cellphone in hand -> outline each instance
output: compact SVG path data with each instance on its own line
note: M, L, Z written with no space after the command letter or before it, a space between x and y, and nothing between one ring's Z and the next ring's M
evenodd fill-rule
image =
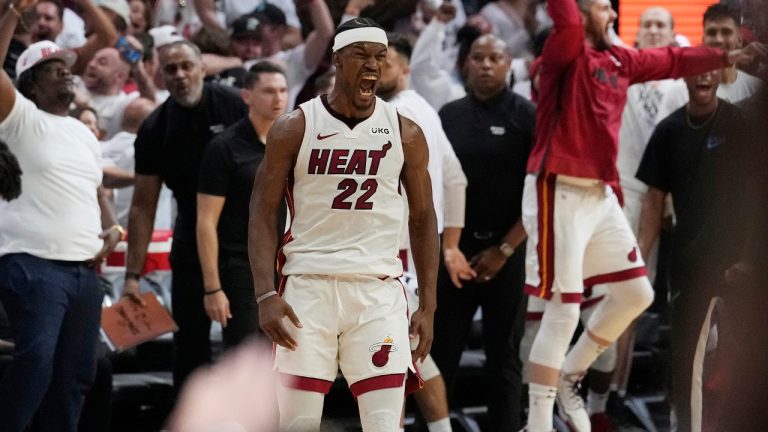
M142 59L143 55L142 51L138 50L131 45L128 41L125 36L120 36L115 46L120 54L121 58L127 62L132 65L138 63Z

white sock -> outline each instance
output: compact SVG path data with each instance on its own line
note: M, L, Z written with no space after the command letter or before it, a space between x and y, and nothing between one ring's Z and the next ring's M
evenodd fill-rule
M590 389L587 396L587 410L590 415L597 413L603 413L606 411L608 399L610 394L610 390L604 393L597 393Z
M548 386L535 383L529 383L529 410L526 432L550 432L553 428L553 411L557 389L556 387Z
M586 371L595 360L609 346L604 346L599 344L589 337L586 330L581 335L579 339L572 349L568 353L565 359L562 369L563 374L568 375L575 373L581 373Z
M452 432L452 429L449 416L442 419L427 423L428 431L431 432Z

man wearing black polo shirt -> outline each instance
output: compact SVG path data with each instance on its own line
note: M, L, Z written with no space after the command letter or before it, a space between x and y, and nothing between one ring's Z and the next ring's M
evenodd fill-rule
M439 112L443 127L460 161L467 178L465 227L459 238L444 237L443 251L461 250L477 273L477 277L458 287L453 285L444 264L439 272L435 333L432 354L446 381L450 394L476 309L482 306L483 320L483 340L487 357L486 372L487 399L489 411L489 431L515 431L520 428L521 364L518 351L523 329L525 306L522 293L524 277L524 252L514 253L526 238L521 221L521 203L526 164L533 143L534 125L534 106L507 88L506 79L511 59L504 42L492 35L484 35L473 43L468 60L468 96L445 105ZM444 262L451 260L446 251Z
M748 128L739 108L715 96L721 76L718 70L686 79L690 102L660 122L650 139L636 177L649 186L642 208L638 237L638 243L643 256L647 256L661 228L666 194L671 193L676 219L672 245L670 267L672 296L673 400L680 431L691 430L691 376L697 340L711 299L724 293L726 269L739 259L745 239L743 230L749 210L744 199L750 189L746 184L754 171L750 169L748 143L739 135Z
M171 97L146 119L139 130L135 144L136 173L134 194L129 217L129 232L125 285L122 294L139 302L139 280L153 228L153 222L159 193L163 182L172 190L177 203L178 212L174 227L174 236L170 259L173 272L172 287L172 310L179 329L174 335L174 357L173 366L174 384L178 390L190 372L197 367L210 361L209 321L203 305L203 279L198 258L195 235L196 223L196 197L201 156L210 139L246 115L246 108L239 96L227 87L202 83L205 72L199 49L185 39L165 46L159 51L160 69Z
M266 60L254 65L245 76L241 95L249 109L248 116L241 119L211 141L203 155L198 186L197 229L198 252L203 274L205 291L204 298L205 310L209 318L222 323L225 348L235 346L248 336L259 330L259 319L247 249L248 235L249 203L252 189L260 185L254 185L254 176L264 157L266 135L274 122L286 110L288 91L285 72L278 66Z

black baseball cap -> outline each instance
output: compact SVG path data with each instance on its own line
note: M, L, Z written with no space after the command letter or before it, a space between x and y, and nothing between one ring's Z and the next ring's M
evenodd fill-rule
M254 14L246 14L236 19L232 24L232 29L231 38L236 39L244 39L252 37L260 38L261 34L259 31L259 26L266 21L261 17Z
M262 19L265 23L284 26L287 25L286 16L282 9L268 2L264 1L254 10L252 14Z

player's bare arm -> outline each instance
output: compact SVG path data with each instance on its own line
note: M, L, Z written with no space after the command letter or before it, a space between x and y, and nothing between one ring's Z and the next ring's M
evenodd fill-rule
M257 299L264 298L259 304L259 320L261 329L277 344L294 351L297 345L283 324L283 318L287 316L296 328L302 326L292 308L279 296L275 295L265 298L263 296L275 291L274 280L274 273L277 245L278 212L287 179L294 166L303 137L305 125L304 116L302 110L296 110L279 118L270 130L267 139L264 160L256 174L250 204L248 251L254 283L255 295Z
M436 216L433 205L430 176L427 168L429 155L426 140L419 126L409 119L400 116L401 134L405 159L401 179L407 193L409 209L409 231L412 253L420 286L419 307L411 319L411 335L417 335L421 338L413 354L414 360L423 360L430 351L433 335L433 321L436 304L436 286L439 251Z
M10 78L4 70L0 72L0 121L4 120L10 113L15 103L16 94L16 90ZM7 10L0 18L0 59L5 59L15 28L19 21L19 17L10 10ZM12 7L22 10L34 3L27 0L16 2Z
M228 319L232 318L229 300L226 294L222 289L218 268L219 248L217 229L221 214L226 201L226 197L201 193L197 193L197 215L196 236L198 247L198 256L202 269L205 294L204 299L204 305L206 313L211 320L220 322L222 327L226 328Z
M441 243L444 263L453 285L458 288L462 288L462 280L468 281L474 279L477 275L475 271L469 264L464 254L459 248L459 244L464 224L467 180L462 170L460 162L449 143L443 140L439 141L446 146L443 152L443 194L445 198L443 207L445 222Z
M649 254L653 246L661 231L664 216L665 200L667 192L650 186L643 199L639 225L637 241L643 258L647 260Z
M135 302L144 305L144 301L139 295L139 281L137 277L128 277L128 275L136 276L140 274L144 265L149 244L152 236L153 226L158 200L162 185L162 180L159 176L136 174L135 179L134 193L129 214L128 230L130 234L128 241L126 268L126 277L121 295L129 298Z

